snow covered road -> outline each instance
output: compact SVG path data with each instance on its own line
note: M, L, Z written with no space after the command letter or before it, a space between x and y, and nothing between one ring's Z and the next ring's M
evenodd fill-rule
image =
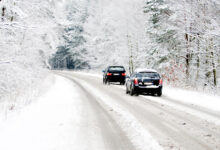
M172 99L169 94L161 97L145 96L131 96L125 94L124 86L116 85L103 85L102 80L99 76L83 73L79 73L64 71L60 72L56 71L54 76L55 82L51 88L34 103L29 106L19 113L14 115L7 120L0 122L0 150L83 150L175 150L220 150L220 124L219 126L220 114L215 111L179 100L177 96Z
M173 149L180 150L193 150L197 149L202 150L220 150L220 126L219 124L220 116L219 112L182 102L183 101L174 100L166 95L160 98L159 97L145 96L133 97L125 94L124 86L114 85L107 86L102 84L102 79L94 75L68 72L59 73L59 74L84 87L85 91L98 98L96 100L104 109L108 111L108 108L113 111L108 112L110 115L119 125L124 133L135 147L142 147L142 149L150 149L146 147L147 142L146 140L152 139L148 137L150 136L160 144L163 148L168 150ZM128 122L132 120L135 125L135 128ZM123 114L131 117L128 119L122 116L124 115ZM135 136L133 132L139 133ZM146 139L146 134L149 134ZM123 121L116 121L121 119ZM118 119L117 116L121 116ZM138 142L142 140L142 142Z

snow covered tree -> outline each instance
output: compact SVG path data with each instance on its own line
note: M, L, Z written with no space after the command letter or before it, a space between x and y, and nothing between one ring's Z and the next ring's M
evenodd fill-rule
M88 15L87 12L87 0L86 0L78 2L74 1L72 1L66 8L68 12L67 19L69 22L64 28L63 36L62 37L64 41L61 46L58 47L58 50L51 59L50 62L53 68L62 69L66 69L64 68L71 69L82 69L89 68L89 66L85 58L87 51L84 45L86 41L83 34L84 32L84 27L83 27Z
M14 103L22 105L29 103L30 99L29 96L33 94L41 82L40 81L48 74L47 68L49 68L48 59L50 55L56 51L56 48L59 42L59 36L61 28L61 24L66 21L62 19L65 14L60 14L59 11L63 11L63 7L67 3L54 0L47 0L43 1L39 0L24 0L20 1L8 0L1 0L0 3L0 73L0 101L8 105L12 105Z
M196 87L205 87L203 86L215 87L217 83L218 74L216 70L217 58L219 46L217 43L219 40L218 32L216 32L219 27L219 16L215 14L219 11L219 3L214 0L210 1L198 0L189 0L191 1L183 0L177 1L171 0L167 1L159 0L147 0L145 8L145 12L148 19L147 30L147 36L151 39L149 43L153 45L148 50L153 57L147 55L147 57L153 67L160 68L169 81L177 81L175 77L177 76L188 85ZM171 77L170 74L177 74ZM213 34L214 30L217 34Z

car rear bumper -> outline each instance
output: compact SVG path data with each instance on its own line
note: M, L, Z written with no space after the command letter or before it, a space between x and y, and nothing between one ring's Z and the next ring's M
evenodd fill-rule
M123 76L110 76L112 77L108 77L107 80L110 82L125 82L125 77Z
M162 91L162 86L160 85L158 86L135 86L134 88L135 92L142 93L154 93Z

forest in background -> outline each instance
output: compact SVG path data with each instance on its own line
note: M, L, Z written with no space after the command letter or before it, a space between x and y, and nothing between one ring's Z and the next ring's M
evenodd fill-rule
M202 90L204 89L211 90L215 92L220 90L220 55L220 2L217 0L178 0L180 1L170 0L166 1L162 0L132 0L134 1L122 0L118 1L98 0L91 1L85 0L79 1L72 1L72 4L68 6L68 12L67 19L71 23L64 28L62 38L64 39L62 44L58 47L58 51L51 57L50 62L53 69L75 69L73 70L86 69L101 70L109 65L124 65L130 74L136 68L142 67L149 68L153 68L159 70L166 82L174 86L185 87L189 87Z

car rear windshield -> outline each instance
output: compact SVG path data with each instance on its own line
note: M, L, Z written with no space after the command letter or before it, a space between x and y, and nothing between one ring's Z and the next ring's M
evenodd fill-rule
M139 72L141 73L137 73L137 77L141 77L140 78L142 77L151 78L160 78L159 74L154 72Z
M124 67L120 66L111 66L113 67L109 67L109 71L125 71Z

